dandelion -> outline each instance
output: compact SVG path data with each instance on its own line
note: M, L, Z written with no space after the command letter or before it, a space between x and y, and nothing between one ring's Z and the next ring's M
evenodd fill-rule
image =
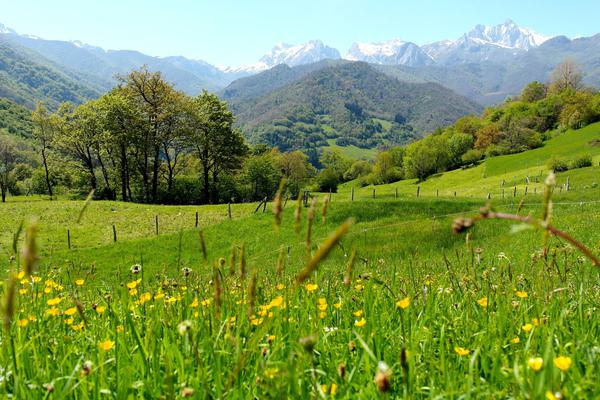
M540 370L544 364L544 360L540 357L532 357L528 359L527 364L532 370L536 372Z
M97 306L95 310L99 315L101 315L105 312L106 308L106 306Z
M355 285L355 289L358 291L362 291L364 289L364 285L363 285L359 283Z
M279 371L279 369L277 368L271 367L273 368L267 368L264 373L265 377L270 380L274 379L277 375Z
M75 284L78 286L83 286L85 282L85 280L83 279L77 279L76 281L75 279Z
M84 324L82 323L78 324L71 325L71 329L75 331L80 331L84 329Z
M276 289L279 290L283 290L285 287L286 286L281 283L280 283L276 285Z
M116 330L117 333L121 333L125 331L123 330L125 330L123 325L117 325Z
M396 307L404 310L408 308L410 304L410 297L406 297L402 299L397 301L396 303Z
M275 307L281 307L283 303L284 300L282 296L277 296L269 303L268 307L269 309Z
M525 291L516 291L516 296L520 298L526 298L528 297L528 293Z
M17 321L17 325L20 327L25 327L29 324L29 320L27 319L22 319Z
M364 311L365 310L360 309L362 310L358 310L353 313L354 316L357 317L361 317L363 315Z
M100 350L106 351L106 352L111 350L114 347L115 343L114 341L108 339L103 341L98 342L98 346Z
M482 297L484 298L480 298L477 302L482 308L487 308L488 304L488 298L486 297Z
M47 305L52 306L58 305L61 301L62 303L63 298L59 297L54 298L50 299L47 301Z
M527 333L528 333L532 330L533 326L531 323L528 323L522 326L522 330L526 332Z
M513 344L517 344L520 343L520 339L517 335L517 337L515 337L509 341Z
M361 320L355 320L354 326L355 325L357 327L362 327L367 324L366 323L367 321L363 318L359 319Z
M462 347L457 346L457 347L454 348L454 350L460 357L465 356L470 354L470 350Z
M571 366L572 362L571 358L567 356L559 356L553 359L553 361L555 366L559 369L564 372L568 370Z
M276 336L274 335L267 335L267 342L268 344L272 344L273 342L276 338Z
M263 322L263 318L258 318L254 316L250 319L250 321L251 325L256 326L258 326L262 324Z
M60 314L60 310L55 307L53 307L47 310L46 311L47 314L52 316L56 316Z
M557 392L553 393L553 392L549 390L545 392L545 396L547 400L562 400L563 398L562 394L559 392Z
M313 292L318 289L318 285L313 283L308 283L305 285L305 289L309 292Z
M342 304L341 302L336 302L338 303L334 303L333 306L334 308L339 309L341 308Z
M141 281L141 279L137 279L139 280L132 281L127 283L126 285L129 290L132 290L136 288Z
M70 316L74 315L77 311L77 308L75 307L71 307L64 311L64 314Z

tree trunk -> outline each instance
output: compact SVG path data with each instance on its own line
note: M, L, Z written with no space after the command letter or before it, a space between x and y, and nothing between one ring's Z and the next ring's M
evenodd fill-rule
M49 170L47 160L46 149L44 145L42 148L42 154L43 162L45 170L45 178L50 198L51 201L53 197L53 195L52 186L50 181Z
M6 201L6 189L3 184L0 188L1 193L2 203L5 203Z
M127 200L127 186L128 188L127 181L128 181L127 176L127 159L125 145L121 143L120 148L120 153L121 185L122 199L125 203Z
M159 145L155 145L154 148L153 172L152 181L152 202L155 203L157 202L158 188L158 180L160 160L160 149Z

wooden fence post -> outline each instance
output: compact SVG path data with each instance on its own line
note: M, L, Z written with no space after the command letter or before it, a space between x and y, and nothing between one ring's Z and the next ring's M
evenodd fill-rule
M351 190L351 201L355 200L354 199L354 187L352 187Z
M396 186L395 189L395 198L398 198L398 190Z
M439 197L439 189L440 188L436 189L436 197Z
M198 227L199 219L198 211L196 211L195 214L195 227Z
M570 179L571 178L567 177L566 187L566 191L569 191L570 189Z
M372 198L375 198L376 196L375 187L374 189L373 187Z
M416 197L418 198L420 194L420 186L417 187Z
M527 187L526 185L524 194L527 195L528 193L528 185Z
M517 189L516 186L514 186L513 197L517 197L516 196Z
M332 194L332 190L330 187L329 192L329 202L331 202Z
M68 248L70 251L71 247L71 240L70 231L71 230L67 229L67 234Z
M232 217L231 204L229 201L228 206L228 215L229 219L232 219Z
M113 241L116 242L117 242L117 237L116 228L114 224L112 225L113 235Z
M158 215L155 215L155 226L156 234L158 237L159 233L159 226Z
M491 199L491 194L489 191L487 197L488 200Z

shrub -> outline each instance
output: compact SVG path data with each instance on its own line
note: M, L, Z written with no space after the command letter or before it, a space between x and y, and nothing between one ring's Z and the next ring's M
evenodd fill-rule
M570 167L573 169L588 167L592 166L592 159L591 155L587 154L578 157L573 160Z
M555 157L553 157L553 158L549 160L547 165L548 169L549 169L555 172L563 172L568 170L569 166L566 160Z
M484 155L482 151L480 150L475 149L471 149L462 155L462 160L464 164L472 164L476 163L482 159Z

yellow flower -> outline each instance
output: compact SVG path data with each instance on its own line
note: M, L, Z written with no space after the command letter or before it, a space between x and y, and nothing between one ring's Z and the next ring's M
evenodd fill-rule
M342 305L342 303L340 302L336 302L338 303L334 303L333 306L334 307L337 309L340 309Z
M263 321L263 318L259 318L253 317L250 320L251 324L255 326L261 325Z
M24 278L25 274L25 272L24 271L20 271L17 275L17 278L20 280Z
M366 320L363 318L359 319L361 320L355 320L354 326L355 325L357 327L362 327L366 324Z
M106 306L97 306L95 311L99 314L100 314L100 315L104 313L106 309Z
M49 299L47 302L48 305L50 306L54 306L59 304L63 299L59 297L55 297L57 298Z
M334 396L337 392L337 386L338 388L337 384L333 383L332 384L330 388L330 395Z
M77 279L76 281L75 279L75 284L78 286L83 286L85 282L85 280L83 279Z
M138 293L137 289L135 288L129 290L129 294L132 296L136 296Z
M51 293L52 292L52 288L48 287L47 286L44 290L44 293L47 294Z
M322 311L326 311L328 306L327 304L319 304L318 307L319 310Z
M570 357L566 356L561 356L554 358L554 365L562 371L566 371L570 368L572 363L572 359Z
M517 344L520 343L520 338L518 337L515 337L509 341L513 344Z
M528 293L525 291L516 291L516 296L520 298L526 298L528 297Z
M528 333L532 330L533 326L532 324L528 323L522 326L523 332L524 330L527 334Z
M326 312L322 311L321 311L319 315L320 320L321 319L324 319L326 316Z
M264 374L266 378L271 380L272 379L278 374L279 370L278 368L266 368Z
M64 314L69 316L73 315L77 312L77 308L75 307L71 307L64 311Z
M274 335L268 335L267 337L267 341L270 345L276 338L276 336Z
M205 307L209 305L210 305L211 301L211 299L207 299L209 298L205 299L201 301L201 305Z
M396 302L396 306L397 308L406 309L409 307L410 303L410 297L406 297Z
M108 339L107 340L99 342L98 343L99 350L100 349L104 351L108 351L111 350L114 346L115 342Z
M563 398L561 394L559 392L553 393L553 392L549 390L545 392L545 396L547 400L560 400Z
M144 292L140 297L138 301L140 305L144 304L146 302L150 301L152 298L152 294L148 292Z
M162 293L158 293L154 296L154 300L159 300L165 297L165 294L161 292Z
M37 318L35 316L31 315L29 315L28 318L29 321L33 321L32 322L37 320Z
M364 285L360 284L356 284L355 287L356 290L358 291L362 291L364 289Z
M362 310L358 310L353 313L354 316L357 317L361 317L363 315L364 311L361 309Z
M19 289L19 294L21 295L25 295L27 293L27 289L25 288L21 288L23 289Z
M194 298L194 299L190 305L191 308L197 308L199 306L199 302L197 298Z
M532 324L535 326L539 326L539 319L537 318L533 318L532 320Z
M133 281L129 282L126 284L127 288L131 290L131 289L135 289L141 281L141 279L140 279Z
M477 300L477 302L481 307L486 308L488 305L488 298L486 297L480 298L482 299Z
M71 325L71 328L75 331L79 331L83 329L84 328L84 324L82 323L79 324Z
M60 314L60 311L55 307L53 307L47 310L46 311L47 314L52 316L56 316Z
M527 363L529 367L530 368L534 371L539 371L542 367L544 362L542 358L540 357L533 357L528 359Z
M284 300L282 296L278 296L272 300L269 304L269 308L276 307L281 307L281 304L282 306Z
M29 324L29 320L27 319L22 319L17 321L17 325L20 327L25 327Z
M286 287L281 283L280 283L276 285L276 289L278 290L282 290Z
M117 333L121 333L124 332L124 326L122 325L117 325L116 329Z
M311 283L307 283L305 286L305 288L308 292L312 292L318 289L318 285L316 284Z
M327 302L325 298L321 297L322 298L318 298L317 302L319 305L323 304L327 304Z
M454 351L460 356L465 356L469 354L470 354L470 350L469 350L465 348L459 347L458 346L454 348Z
M73 318L69 318L65 320L65 323L68 325L72 325L74 321L74 319Z

